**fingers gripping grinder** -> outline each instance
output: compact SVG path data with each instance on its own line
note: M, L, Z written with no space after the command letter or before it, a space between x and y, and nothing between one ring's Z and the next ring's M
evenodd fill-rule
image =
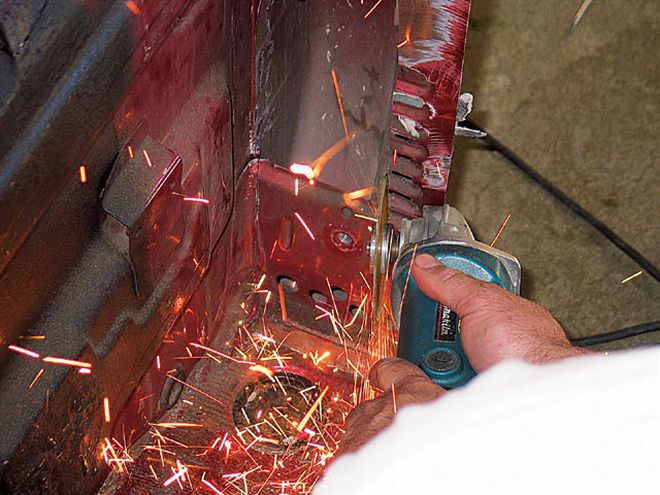
M515 257L476 240L464 218L458 210L448 205L440 206L424 206L422 218L403 219L399 235L395 234L392 225L380 220L371 244L371 253L374 264L374 304L378 304L385 291L387 274L392 260L394 265L391 274L391 293L392 311L399 329L399 335L397 355L419 366L436 384L449 389L464 385L476 374L463 349L460 336L460 319L453 311L423 294L410 273L411 263L415 256L426 254L432 255L445 266L459 270L477 279L496 284L518 295L520 286L521 266ZM382 195L381 200L381 217L386 216L387 202ZM374 307L374 315L381 311Z

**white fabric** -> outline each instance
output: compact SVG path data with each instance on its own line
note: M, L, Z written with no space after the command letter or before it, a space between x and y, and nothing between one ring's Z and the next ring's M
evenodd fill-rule
M467 386L448 393L433 403L406 407L400 410L393 425L354 453L339 457L331 466L315 490L314 495L383 494L415 495L420 494L496 493L501 494L660 494L660 349L653 348L575 358L548 365L535 366L516 361L505 362L478 376Z

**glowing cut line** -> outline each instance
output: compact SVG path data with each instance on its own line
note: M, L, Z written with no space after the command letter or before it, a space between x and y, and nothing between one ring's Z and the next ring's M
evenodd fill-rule
M304 228L305 229L312 240L316 240L315 236L302 218L299 214L300 213L295 212L294 214Z
M315 175L313 170L311 166L306 164L298 163L295 162L290 164L289 169L290 172L297 175L301 175L310 180L314 179Z

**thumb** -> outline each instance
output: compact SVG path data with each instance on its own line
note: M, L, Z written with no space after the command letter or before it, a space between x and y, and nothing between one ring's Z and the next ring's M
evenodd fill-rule
M483 308L484 303L483 299L484 291L507 292L495 285L480 281L457 270L445 267L433 256L426 254L421 254L415 257L412 272L415 281L424 294L448 307L457 313L459 317L464 317L468 314L473 313Z

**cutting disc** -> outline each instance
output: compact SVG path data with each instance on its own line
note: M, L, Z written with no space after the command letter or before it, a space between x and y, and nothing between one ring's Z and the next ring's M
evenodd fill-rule
M372 296L372 316L377 323L383 316L383 310L386 304L386 291L387 279L392 241L392 226L388 221L389 214L388 193L389 187L387 174L385 174L381 181L378 201L376 230L372 247L372 254L371 258L372 262L373 285Z

